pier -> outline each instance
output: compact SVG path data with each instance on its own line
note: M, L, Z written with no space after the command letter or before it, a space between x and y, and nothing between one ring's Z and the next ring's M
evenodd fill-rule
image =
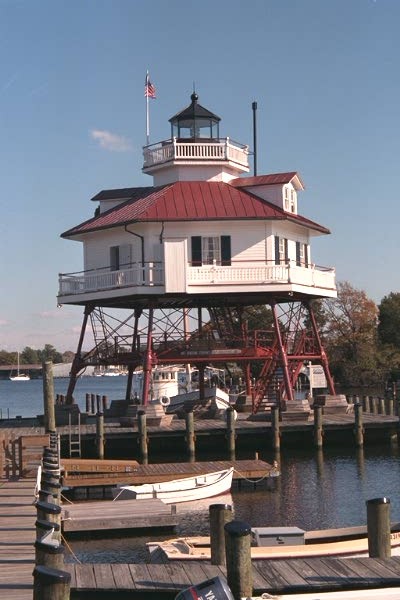
M304 560L294 559L271 561L252 561L253 571L254 595L315 592L339 590L358 590L395 587L400 587L400 556L387 559L360 558L342 559L326 558L322 559L312 558ZM111 594L116 598L143 598L144 593L166 600L172 599L178 591L218 575L226 576L226 568L207 564L203 560L170 564L81 564L66 562L65 568L71 575L71 597L89 597L102 598L102 594ZM0 529L1 535L0 558L0 591L9 600L31 600L33 589L32 573L35 562L34 544L36 511L33 502L34 479L2 480L0 487ZM67 554L67 560L73 559Z

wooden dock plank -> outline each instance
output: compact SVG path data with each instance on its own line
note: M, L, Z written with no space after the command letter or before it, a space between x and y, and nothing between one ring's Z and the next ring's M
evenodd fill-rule
M97 588L107 591L114 591L118 588L113 573L111 564L98 564L94 566L94 574Z
M135 586L130 569L128 564L112 564L112 568L114 579L117 583L117 587L121 590L134 590Z

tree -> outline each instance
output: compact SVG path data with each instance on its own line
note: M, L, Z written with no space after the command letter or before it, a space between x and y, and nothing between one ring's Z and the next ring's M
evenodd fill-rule
M40 362L52 361L54 363L63 363L62 356L55 348L55 347L50 344L46 344L43 350L39 350L38 353L39 358Z
M375 303L367 297L366 293L351 286L350 282L342 282L337 285L338 294L337 299L325 299L324 305L327 321L324 335L332 373L338 381L344 385L358 385L371 384L381 380L381 372L379 368L377 337L378 309Z
M400 293L391 292L390 294L382 299L379 308L379 317L378 330L379 340L384 344L389 344L394 346L400 350Z
M20 356L21 363L28 364L35 364L40 363L39 354L38 356L38 351L32 348L27 346L28 347L25 347Z

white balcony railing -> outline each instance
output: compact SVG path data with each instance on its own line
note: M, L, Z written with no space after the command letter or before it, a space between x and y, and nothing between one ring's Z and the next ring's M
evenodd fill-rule
M210 141L203 141L199 140L193 141L178 141L175 137L171 140L164 141L145 147L143 151L144 157L144 169L172 161L179 160L212 161L232 161L248 169L248 163L249 147L232 141L228 138L226 138Z
M275 264L239 263L228 266L222 266L217 264L198 266L187 265L186 274L186 289L181 291L196 292L201 288L216 286L228 286L247 285L249 289L254 286L260 286L276 284L299 285L311 288L319 288L334 291L335 287L335 270L331 268L317 267L316 265L300 266L293 262L286 264ZM150 262L143 265L140 264L128 269L113 271L106 269L95 270L78 273L60 274L59 279L59 297L127 288L138 288L129 292L133 294L144 292L143 287L164 286L164 268L162 263L156 262Z

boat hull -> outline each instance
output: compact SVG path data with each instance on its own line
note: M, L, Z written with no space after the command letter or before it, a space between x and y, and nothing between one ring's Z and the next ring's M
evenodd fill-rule
M119 490L114 499L125 499L129 498L144 499L156 498L160 499L167 504L172 504L200 500L220 495L227 492L231 489L233 474L233 467L222 471L165 482L152 484L147 484L136 486L120 486Z

